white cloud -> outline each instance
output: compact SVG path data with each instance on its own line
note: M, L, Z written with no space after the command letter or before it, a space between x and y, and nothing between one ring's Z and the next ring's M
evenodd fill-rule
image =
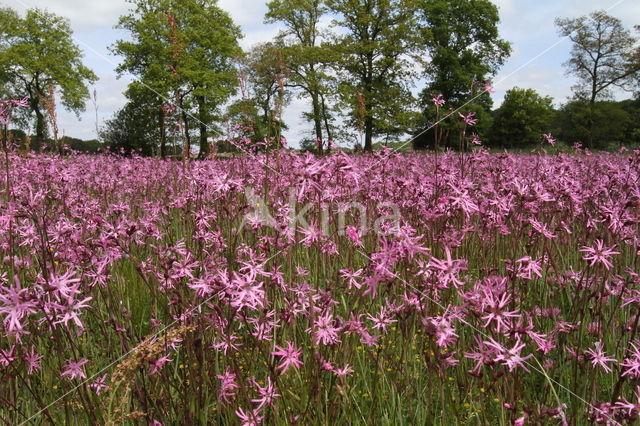
M7 5L22 13L28 9L37 8L45 9L52 13L68 18L74 31L79 31L103 28L111 28L117 23L119 16L126 12L129 8L129 4L123 0L108 0L104 1L86 0L6 0Z
M220 8L228 12L233 19L235 23L243 27L251 27L259 25L263 23L264 16L268 9L266 5L266 1L254 0L220 0L218 4Z

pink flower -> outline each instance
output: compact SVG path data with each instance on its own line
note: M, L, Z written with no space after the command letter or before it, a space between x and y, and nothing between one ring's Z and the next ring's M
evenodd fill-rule
M0 350L0 363L3 367L7 367L9 365L18 358L14 355L15 348L15 344L14 346L13 344L9 350Z
M316 345L320 344L325 345L332 345L339 342L340 340L337 333L339 329L333 326L334 319L332 314L326 313L315 320L312 328L306 330L313 333L314 340Z
M583 259L591 261L590 266L594 266L596 263L602 263L606 269L610 269L613 265L609 260L609 256L620 254L620 252L612 250L617 246L615 244L609 247L605 247L602 240L596 239L595 242L595 247L584 246L579 250L588 254L583 256Z
M364 245L361 240L360 234L358 230L355 226L351 225L347 226L345 230L348 237L357 247L363 248L365 246Z
M494 348L498 353L494 360L502 363L508 367L509 371L513 371L517 367L523 368L525 371L530 372L523 363L529 358L533 357L533 353L524 357L519 354L526 345L518 340L510 350L504 347L492 338L488 341L483 342L487 345Z
M478 135L476 133L472 133L471 136L471 143L475 145L481 146L482 145L482 141L480 140Z
M66 305L59 305L57 306L60 311L62 311L61 318L53 323L58 324L62 323L67 326L68 321L72 320L78 327L82 328L83 325L79 318L79 310L83 308L89 308L91 307L85 303L93 299L92 297L88 297L80 301L70 297L65 299Z
M391 314L386 307L382 307L377 317L368 314L368 318L374 323L372 327L375 329L379 328L386 332L387 327L394 323L398 321L392 318Z
M81 378L79 379L85 379L86 376L82 368L88 361L87 359L82 359L79 361L67 360L67 366L66 364L65 369L61 374L62 378L63 377L67 376L69 380Z
M490 80L487 80L483 81L481 89L482 91L486 91L487 93L491 94L495 93L495 90L493 88L492 83Z
M625 358L620 364L622 367L626 367L626 370L622 374L623 377L628 375L635 379L640 379L640 350L635 343L631 343L633 350L630 357Z
M474 112L471 112L466 115L461 114L463 113L458 113L458 114L463 120L465 124L469 126L473 126L477 124L477 119L472 118L476 115Z
M353 370L351 366L349 365L345 365L342 369L335 368L331 371L339 377L344 377L352 374Z
M30 375L37 371L41 370L40 362L43 356L36 353L35 347L31 347L30 352L27 353L24 359L28 364L28 374Z
M0 286L0 314L7 314L3 321L4 326L10 331L16 331L21 330L23 326L21 320L28 315L36 312L34 308L37 306L37 302L29 297L29 289L24 289Z
M215 375L221 382L220 391L219 389L218 398L225 403L230 403L236 394L236 390L239 386L236 381L237 375L231 372L229 366L227 366L224 373L221 375Z
M442 282L443 286L446 287L450 284L454 284L456 286L460 286L464 284L459 278L458 275L461 271L466 270L466 260L462 259L452 260L451 253L449 247L444 247L446 259L442 260L436 258L432 256L428 265L434 268L438 271L438 276Z
M169 358L169 354L164 356L156 360L152 361L149 362L150 366L149 375L153 375L157 373L162 370L165 364L169 362L172 362L173 360Z
M235 413L242 422L240 426L257 426L261 424L264 418L264 415L261 415L261 409L256 409L249 411L245 412L242 408L237 408Z
M261 410L268 406L273 406L273 402L275 398L281 396L276 391L274 384L271 382L271 378L267 376L266 384L262 386L254 380L252 380L254 386L258 390L259 397L251 400L253 402L259 404L257 409Z
M75 273L71 270L69 270L62 275L52 275L47 283L49 288L55 292L59 297L67 299L68 298L72 298L76 295L80 293L79 286L80 279L73 277Z
M611 358L607 357L603 349L603 345L601 341L595 342L595 349L591 349L584 351L588 358L590 358L593 368L595 368L598 366L602 367L607 373L611 372L611 368L605 363L610 362L617 362L616 358Z
M288 369L291 365L292 366L297 369L304 363L299 359L302 349L295 348L291 342L287 342L287 346L286 348L275 345L276 351L271 352L272 355L278 356L282 358L282 362L277 368L281 370L281 374L284 374Z
M555 145L556 141L550 133L548 134L544 134L542 135L544 140L551 145Z
M443 106L445 103L445 101L442 94L434 95L436 94L431 94L431 96L433 104L439 107Z
M90 384L88 386L93 389L96 394L97 395L101 395L100 394L104 389L108 389L110 387L109 386L105 384L106 377L107 375L106 374L100 377Z
M534 275L540 278L542 277L542 269L539 261L534 260L529 256L525 256L515 261L518 266L517 271L517 277L526 279L530 280L534 279Z
M512 311L508 311L505 309L509 304L512 297L505 292L499 298L495 296L491 290L483 289L484 298L481 302L483 310L486 314L480 318L486 321L484 325L485 328L490 326L490 324L495 323L495 329L498 333L509 327L509 321L514 318L519 318L518 309Z
M16 107L21 107L25 108L29 106L29 99L31 99L27 96L26 96L21 99L15 99L11 100L11 103Z

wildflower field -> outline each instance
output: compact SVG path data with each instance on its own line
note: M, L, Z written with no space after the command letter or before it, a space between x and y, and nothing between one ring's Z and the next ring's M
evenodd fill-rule
M378 153L359 157L336 153L322 157L281 152L193 162L107 156L8 155L3 160L0 209L0 419L3 424L137 425L238 424L438 424L628 424L640 416L640 265L640 154L592 154L587 151L554 155L490 154L481 149L467 156Z

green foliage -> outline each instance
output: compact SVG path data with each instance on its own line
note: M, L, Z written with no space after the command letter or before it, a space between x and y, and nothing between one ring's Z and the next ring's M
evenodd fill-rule
M268 4L269 10L265 17L265 23L284 23L285 29L278 35L277 40L281 47L286 65L290 72L288 86L301 89L302 95L311 101L311 111L305 114L306 118L313 122L316 139L333 139L333 130L330 124L331 118L329 109L326 104L326 99L329 94L329 86L332 82L329 72L328 65L336 60L333 50L326 44L322 45L322 34L319 28L320 19L326 14L327 8L324 0L271 0Z
M279 46L273 43L261 43L255 45L238 60L239 74L241 82L241 98L232 103L227 109L225 119L230 127L241 127L243 136L249 137L253 142L261 142L268 138L276 137L282 130L287 128L282 119L282 110L290 101L291 97L286 88L289 71L284 62L283 52Z
M335 23L341 26L340 34L334 34L331 47L338 54L334 67L339 76L339 88L340 106L349 110L349 124L353 127L360 129L364 132L364 150L372 150L373 135L395 135L405 133L412 125L406 121L406 111L412 107L414 100L410 90L410 85L415 75L410 59L410 55L417 52L418 38L415 29L415 6L413 1L407 0L329 0L327 4L331 12L338 16Z
M579 141L592 149L614 149L622 144L627 143L626 137L637 128L632 116L617 102L607 101L597 102L591 106L587 100L570 101L562 107L558 116L559 138L568 143Z
M89 154L96 154L100 152L104 146L100 141L94 139L92 140L84 140L72 137L64 136L62 139L62 143L72 150L77 152Z
M142 97L149 91L130 91L128 95L132 98L124 107L117 112L111 120L106 121L100 132L100 136L102 140L112 151L129 155L134 152L144 155L151 155L157 151L156 143L158 136L157 128L155 125L155 118L157 111L150 105L149 100ZM139 96L132 95L136 92Z
M435 147L435 134L437 128L441 135L440 148L447 148L458 149L460 140L459 135L463 124L458 114L455 110L453 106L449 107L445 106L440 112L440 117L437 116L435 106L428 107L422 114L420 118L414 121L417 125L412 143L414 149L419 150ZM459 110L460 113L467 114L471 112L475 113L476 125L467 128L467 135L476 134L486 147L492 140L492 136L491 132L493 120L491 109L492 102L487 92L477 96L474 102L469 103Z
M36 141L43 140L46 132L45 111L42 104L42 99L47 96L51 87L59 93L64 107L77 114L85 109L86 102L90 97L87 85L96 81L97 77L91 70L82 64L82 53L79 48L72 40L72 32L67 20L63 18L39 9L29 9L24 18L20 18L16 12L10 9L0 9L0 83L9 85L13 93L19 96L30 96L30 110L36 115Z
M187 148L190 143L190 127L198 127L200 143L200 155L206 155L209 150L207 139L211 124L217 116L217 109L236 92L237 82L234 61L241 51L237 41L243 35L227 13L218 7L216 0L172 2L168 0L134 0L134 11L120 18L119 27L130 32L130 39L117 41L112 50L125 58L117 69L120 73L129 72L137 76L141 85L153 93L150 104L160 111L163 104L170 103L179 107L178 115L183 125ZM158 112L157 118L162 156L166 155L166 117Z
M551 132L554 115L553 100L549 97L542 97L532 89L522 89L517 87L507 91L503 103L494 113L494 121L490 132L492 146L507 148L526 148L540 143L542 134Z
M634 100L630 99L619 102L616 104L625 111L628 115L630 117L629 124L625 130L624 135L622 140L625 145L629 145L637 147L640 146L640 122L633 118L640 117L640 98Z
M473 90L473 81L481 81L494 74L509 56L511 49L510 44L500 38L498 29L499 15L497 7L490 0L419 0L422 38L431 61L425 66L425 75L429 82L422 94L423 104L427 106L431 93L442 94L447 101L455 105L459 105L467 100Z
M318 142L317 144L316 140L310 139L308 138L304 139L300 142L300 148L302 152L310 152L316 154L320 153L319 152L318 147Z

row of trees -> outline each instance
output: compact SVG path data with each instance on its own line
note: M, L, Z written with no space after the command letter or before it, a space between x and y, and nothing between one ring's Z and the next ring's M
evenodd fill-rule
M113 51L125 58L118 71L132 73L139 78L126 93L131 103L107 126L105 136L113 141L122 141L117 135L132 134L123 122L135 127L136 115L145 117L144 123L155 122L157 126L147 128L147 141L160 140L160 155L167 154L167 139L187 150L193 133L199 136L201 154L208 153L208 136L219 138L232 132L238 139L278 144L283 130L282 111L294 95L306 99L310 107L305 113L317 141L339 140L362 144L366 150L372 149L374 138L388 140L410 133L427 122L420 108L435 90L453 101L461 101L467 97L473 82L490 78L509 55L510 47L498 34L499 15L496 6L487 0L271 0L264 22L280 24L283 29L275 40L255 46L248 52L241 52L237 42L241 32L213 0L188 0L179 3L166 0L135 0L135 10L120 19L119 26L131 32L130 39L116 43ZM411 94L415 84L422 77L428 82L418 97ZM133 136L132 143L145 150L144 137ZM491 101L488 95L480 101L490 107ZM174 136L168 139L164 129L170 129ZM167 104L179 106L175 112ZM233 97L236 88L240 89L237 97Z
M542 96L531 89L514 88L508 91L501 106L491 113L489 126L484 128L479 137L491 147L515 149L528 149L540 144L543 140L542 135L550 132L557 139L571 145L579 141L581 145L597 149L613 150L623 145L640 145L640 122L636 119L640 114L640 99L620 101L597 101L592 104L587 99L575 99L565 103L558 109L554 108L552 98Z
M281 144L283 110L295 95L308 100L309 109L304 114L320 152L329 139L362 145L367 150L372 149L374 140L386 142L414 134L416 148L433 146L435 136L429 125L448 112L475 113L479 121L476 131L482 139L498 146L525 146L551 128L568 139L581 139L587 146L600 147L618 139L601 135L603 116L621 124L635 105L606 102L614 86L628 91L640 86L640 50L635 37L616 19L601 11L582 18L556 20L560 33L574 42L567 70L578 77L574 100L555 112L550 101L529 90L512 89L499 109L493 111L487 83L510 54L510 45L498 36L499 9L489 0L270 0L264 22L280 24L283 29L271 42L261 43L244 53L238 44L242 31L215 0L132 0L132 10L120 18L118 27L130 33L126 40L117 41L111 50L123 59L116 72L132 74L137 78L126 90L127 104L101 129L101 138L116 149L139 149L143 154L189 155L196 144L202 157L210 153L210 141L230 139L248 145ZM0 9L0 68L1 98L28 94L31 110L22 117L22 124L35 115L36 144L46 136L46 118L55 118L54 92L59 93L64 107L79 113L89 98L88 87L97 77L82 64L80 51L72 41L68 21L40 10L29 10L23 19L10 9ZM439 140L445 145L456 146L457 113L441 125ZM448 104L436 113L432 102L432 95L441 94ZM426 83L419 91L415 86L420 80ZM572 123L574 135L569 132L566 123Z

